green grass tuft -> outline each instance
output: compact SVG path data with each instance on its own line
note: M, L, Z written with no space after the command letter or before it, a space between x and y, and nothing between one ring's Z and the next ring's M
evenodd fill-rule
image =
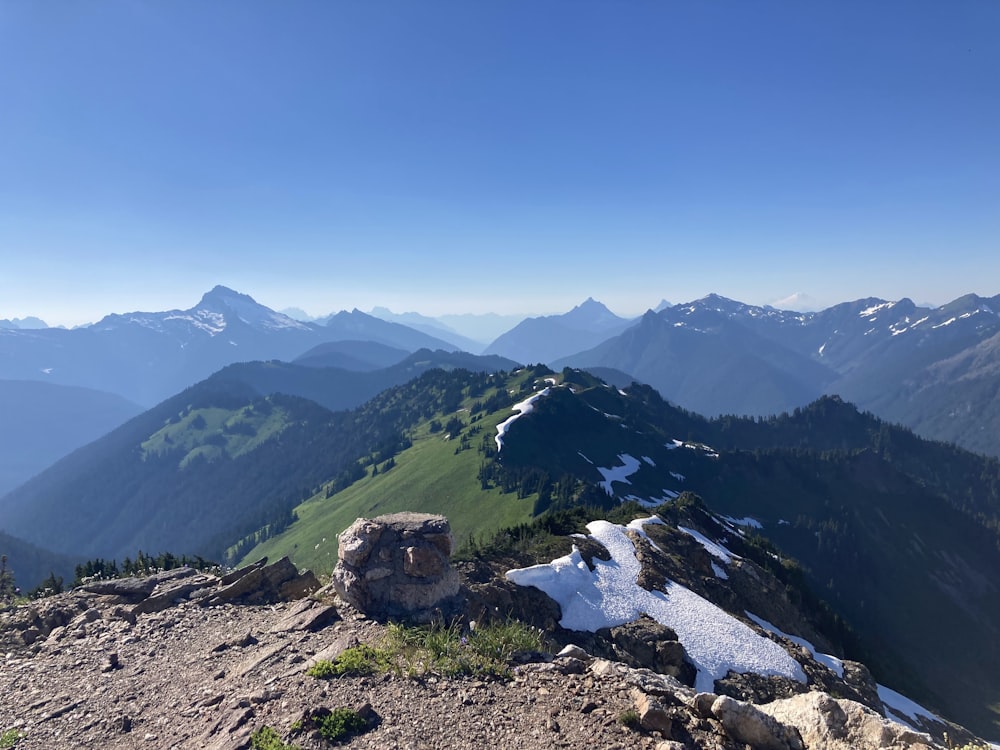
M297 746L284 743L281 738L278 732L269 726L265 726L251 734L251 748L254 750L300 750Z
M491 677L504 679L510 677L510 662L517 652L542 650L544 645L541 632L517 620L464 629L458 625L414 627L390 623L383 641L377 648L364 644L348 649L333 660L322 660L306 671L309 676L325 679L391 672L408 676L416 676L430 673L448 677L461 676Z
M0 734L0 750L7 750L14 747L19 741L25 737L23 733L16 729L9 729Z
M384 649L377 649L364 644L349 648L332 660L320 660L307 671L306 675L321 679L329 679L347 676L362 676L375 673L383 673L389 671L391 664L391 654Z

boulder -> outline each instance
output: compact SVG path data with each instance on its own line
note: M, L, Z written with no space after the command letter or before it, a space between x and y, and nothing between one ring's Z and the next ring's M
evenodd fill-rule
M643 614L638 620L612 628L608 631L597 631L612 643L612 656L630 666L650 669L655 672L676 678L688 685L693 685L697 670L686 660L686 654L674 631Z
M722 725L727 735L738 742L749 745L756 750L803 750L805 746L795 730L787 727L773 716L763 712L760 707L726 696L720 696L712 703L711 713Z
M80 587L83 591L96 594L122 597L127 600L142 600L151 594L158 584L158 580L151 576L143 578L133 577L95 581L85 584Z
M879 748L909 748L916 750L927 748L933 744L929 737L886 719L870 709L854 701L836 699L822 692L810 692L757 707L760 711L797 730L806 746L811 750L875 750Z
M360 518L339 536L338 562L333 572L331 583L341 597L363 613L377 619L396 619L427 623L437 616L448 617L459 611L459 579L449 560L453 545L449 522L444 516L414 513L398 513L370 519Z
M227 586L224 586L212 595L201 600L202 605L210 606L233 602L248 604L259 604L299 598L320 589L320 583L310 571L300 573L287 556L272 564L259 567L251 565L251 570L237 578Z

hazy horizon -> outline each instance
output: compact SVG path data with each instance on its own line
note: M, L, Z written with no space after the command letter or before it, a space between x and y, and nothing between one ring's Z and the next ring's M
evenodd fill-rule
M685 301L716 293L751 304L774 304L801 293L815 310L866 296L941 304L967 293L997 294L982 281L1000 278L1000 99L996 95L1000 55L1000 4L889 0L883 3L621 4L560 0L539 4L447 0L268 4L257 0L155 4L110 0L85 4L8 3L0 21L0 101L5 102L0 128L0 320L36 316L53 325L79 325L115 313L188 308L217 283L248 294L273 309L300 307L311 315L383 306L397 312L559 314L592 295L621 316L637 315L662 300Z

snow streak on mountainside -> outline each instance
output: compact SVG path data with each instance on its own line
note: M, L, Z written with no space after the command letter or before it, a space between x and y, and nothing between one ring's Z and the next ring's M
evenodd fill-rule
M516 420L532 411L534 404L538 399L548 395L550 391L548 387L515 405L510 408L516 413L497 426L497 433L495 440L498 452L503 449L503 439L510 427Z

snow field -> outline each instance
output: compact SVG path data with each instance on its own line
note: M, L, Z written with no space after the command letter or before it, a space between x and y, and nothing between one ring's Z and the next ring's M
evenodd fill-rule
M562 611L561 625L568 629L592 632L630 622L645 614L675 631L697 671L695 688L702 692L713 692L715 680L724 677L729 671L779 675L805 682L806 677L800 666L776 643L755 633L750 627L680 584L668 580L664 592L650 592L637 585L641 565L635 557L635 548L624 527L603 521L594 521L586 526L590 536L610 552L610 561L594 560L595 569L590 571L575 545L570 554L546 564L508 571L507 578L519 585L537 587L558 602ZM661 522L657 519L644 519L630 523L631 530L639 530L645 522Z

